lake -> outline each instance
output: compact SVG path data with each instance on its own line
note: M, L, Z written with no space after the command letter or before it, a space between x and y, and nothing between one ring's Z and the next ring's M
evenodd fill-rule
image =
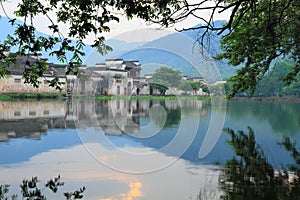
M256 141L259 145L269 163L277 170L294 163L294 160L279 142L288 137L293 142L300 142L300 103L284 102L248 102L226 101L217 99L210 102L198 100L176 100L124 99L98 100L91 99L81 100L71 100L43 101L0 101L0 155L0 184L11 184L11 193L19 193L18 186L24 178L38 177L42 184L51 178L60 175L65 184L54 197L49 194L52 199L61 199L62 192L71 192L85 185L84 199L98 199L107 200L122 199L126 200L149 199L220 199L226 191L220 186L220 180L226 164L236 154L229 144L230 136L224 129L229 128L236 131L241 130L248 132L248 126L253 129Z

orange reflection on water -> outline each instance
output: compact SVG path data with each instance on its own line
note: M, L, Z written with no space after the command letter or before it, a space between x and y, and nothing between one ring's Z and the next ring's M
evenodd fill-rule
M142 186L141 182L133 182L132 184L132 181L129 185L130 187L130 191L126 194L122 194L122 200L133 200L137 197L141 197L142 195L142 194L141 190L140 190Z

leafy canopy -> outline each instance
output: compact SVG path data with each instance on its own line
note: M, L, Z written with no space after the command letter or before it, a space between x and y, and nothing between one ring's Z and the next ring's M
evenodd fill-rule
M291 83L290 85L286 86L284 82L284 79L288 73L292 71L294 66L295 66L295 63L288 60L283 60L285 61L278 62L274 64L274 65L264 77L258 82L256 90L254 94L254 96L298 96L299 98L300 93L299 86L300 74L297 75L296 80L296 81Z
M238 73L230 79L233 83L233 89L231 96L242 91L249 90L251 96L254 94L257 83L265 74L269 69L273 61L277 58L289 57L295 61L295 67L285 78L286 82L290 83L294 80L300 69L300 38L298 32L300 29L300 5L294 0L289 0L271 1L263 0L253 6L253 9L246 12L241 19L235 18L233 22L235 28L232 29L230 33L223 37L220 42L221 42L222 53L218 55L218 59L227 59L232 66L242 66L242 68L238 70ZM245 12L242 8L238 12Z
M171 68L165 66L161 66L163 67L158 68L153 75L152 82L155 83L168 87L178 87L180 82L181 82L182 76L181 72L179 70L175 70Z

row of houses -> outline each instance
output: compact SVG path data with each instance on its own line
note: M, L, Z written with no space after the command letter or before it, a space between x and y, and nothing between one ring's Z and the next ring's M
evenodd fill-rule
M98 63L91 67L83 66L79 67L79 73L75 75L67 74L68 66L51 63L49 63L47 59L43 58L41 54L29 54L25 56L17 56L15 65L4 66L10 75L4 78L0 79L0 93L60 93L61 91L49 86L49 82L55 78L58 78L59 82L64 83L61 88L63 93L67 93L69 95L84 94L93 95L148 95L154 93L160 93L157 91L153 91L149 85L149 80L152 76L146 77L148 76L141 77L142 65L137 61L125 61L122 59L108 59L103 63ZM34 87L30 84L25 84L22 77L27 67L27 63L37 63L42 61L47 63L47 70L42 78L38 79L40 83L38 88ZM206 81L203 79L196 79L193 81Z
M66 75L68 70L68 66L51 63L49 63L47 59L43 58L41 54L29 54L25 56L16 56L16 63L7 66L2 66L2 69L7 71L9 75L0 79L0 93L61 93L53 87L49 87L49 82L55 78L58 78L59 82L63 83L61 87L62 91L69 94L78 94L101 95L131 95L141 83L140 80L140 75L142 67L138 61L125 61L121 59L114 59L106 60L105 63L98 63L93 67L79 66L79 74L75 75ZM28 63L33 64L41 63L42 62L47 63L47 70L44 74L43 77L38 80L40 83L38 88L32 86L34 85L24 83L23 74L28 67Z
M52 87L49 87L49 83L53 78L57 78L61 82L66 82L66 65L61 65L50 63L48 63L48 59L42 58L40 54L29 54L26 56L16 56L16 62L9 65L0 66L0 70L7 71L9 75L2 78L0 78L0 93L59 93L59 91ZM36 64L41 62L47 62L47 70L44 74L43 78L40 78L39 81L40 83L38 89L29 84L24 83L23 75L29 64L27 63ZM63 89L64 91L67 85L63 85Z

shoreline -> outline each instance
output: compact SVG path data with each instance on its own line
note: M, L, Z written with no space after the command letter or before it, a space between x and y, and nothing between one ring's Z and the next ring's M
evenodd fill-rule
M96 100L100 100L123 99L142 99L165 100L177 100L175 99L184 100L199 100L210 101L213 96L170 96L152 96L148 95L134 96L99 96L79 95L75 95L70 99L89 99L93 98ZM0 94L0 101L19 100L49 100L68 99L68 98L65 94L51 93L42 94L40 93L6 93L4 94ZM300 98L292 97L235 97L226 101L247 102L300 102Z
M253 102L300 102L300 98L290 97L235 97L231 99L228 101L233 101L248 102L246 101L250 102L252 101Z
M1 101L18 100L27 100L31 99L38 100L55 100L65 97L61 94L54 94L48 93L44 94L38 93L6 93L4 94L0 94L0 99Z

